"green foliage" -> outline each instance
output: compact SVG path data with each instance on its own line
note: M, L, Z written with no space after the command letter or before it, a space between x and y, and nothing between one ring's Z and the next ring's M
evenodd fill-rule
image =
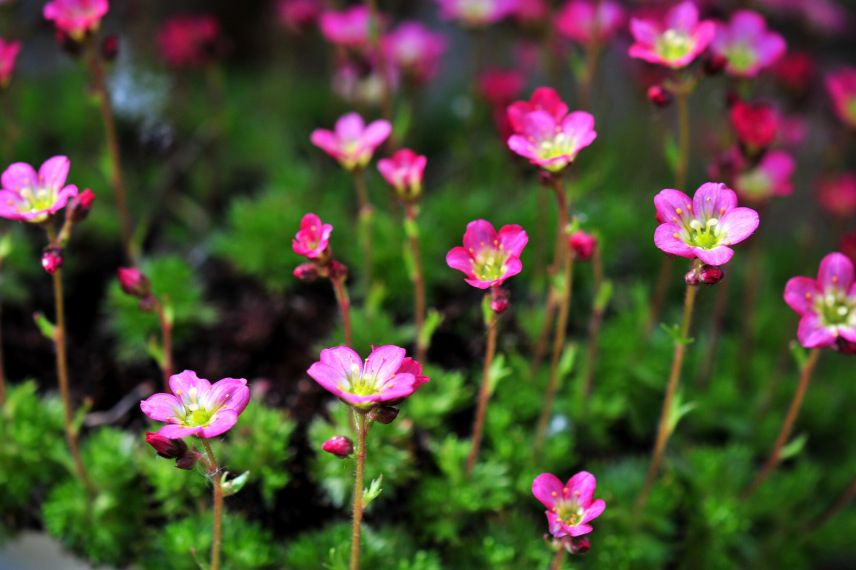
M174 316L174 339L177 344L189 338L191 333L196 327L212 322L216 316L214 310L206 304L203 298L203 291L198 272L180 257L170 255L144 260L140 266L150 280L154 294L166 305L171 306ZM147 356L146 346L150 337L160 338L160 326L155 312L145 312L139 309L139 300L124 293L119 286L118 280L114 279L110 285L108 296L108 319L110 328L117 336L117 356L124 361L141 361Z

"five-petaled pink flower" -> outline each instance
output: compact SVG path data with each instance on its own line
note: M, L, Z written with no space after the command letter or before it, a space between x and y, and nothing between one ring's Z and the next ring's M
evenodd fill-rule
M0 37L0 88L4 88L9 84L21 46L21 43L17 41L6 41Z
M662 21L631 18L631 32L634 38L634 44L630 47L628 52L631 57L674 69L680 69L692 63L701 53L705 51L713 39L716 31L716 24L710 20L699 21L698 10L692 2L686 1L671 8Z
M680 190L663 189L654 199L658 219L661 223L655 231L654 240L656 247L667 253L690 259L697 258L706 264L717 266L727 263L735 252L729 247L747 239L759 226L759 215L754 209L737 206L737 196L735 192L721 183L708 182L699 187L692 200Z
M417 199L421 193L422 183L424 170L427 164L427 157L416 153L410 149L404 148L395 152L391 158L385 158L378 161L378 169L388 184L393 187L398 195L407 199Z
M851 127L856 128L856 68L848 67L826 76L826 88L833 102L836 113L841 120Z
M529 159L531 163L553 173L561 171L573 161L581 150L592 143L597 135L594 129L594 118L590 113L583 111L572 112L559 119L545 110L537 110L523 114L518 131L515 125L515 119L511 119L515 133L509 137L507 143L510 149L517 154Z
M236 424L238 417L246 407L250 398L250 392L245 379L225 378L212 384L207 380L198 378L197 373L187 370L169 377L169 385L172 393L157 393L142 401L140 406L144 414L153 420L167 423L157 433L172 440L194 435L200 438L210 438L218 436L226 432Z
M822 179L817 186L817 197L822 208L831 215L846 219L856 215L856 174L848 172L837 177Z
M596 486L596 479L591 473L583 471L574 475L564 485L554 474L542 473L532 483L532 493L547 509L546 514L549 526L549 531L555 538L576 537L590 533L593 529L588 523L602 514L606 505L602 499L593 499Z
M53 21L56 28L76 41L82 40L86 33L97 30L101 20L109 10L108 0L52 0L43 7L43 17L49 21Z
M625 13L620 4L611 0L596 1L586 0L573 0L565 4L556 17L556 30L562 35L582 45L600 44L609 40L624 24Z
M714 53L726 59L726 72L737 77L755 77L761 70L774 64L786 52L786 44L781 35L768 30L764 18L759 13L749 10L738 10L732 16L728 24L717 24L716 34L710 48Z
M520 225L507 225L502 227L498 233L490 222L481 219L470 222L463 237L463 246L456 246L448 252L446 258L447 265L464 273L468 284L479 289L485 289L502 284L505 280L521 272L522 266L520 256L528 241L528 236Z
M343 47L360 49L368 46L370 31L370 13L368 7L363 5L357 5L341 11L324 11L319 20L320 30L325 39L331 43Z
M375 347L364 362L355 351L345 346L341 346L321 350L320 361L315 363L308 369L308 373L317 383L343 401L356 408L364 410L374 407L379 404L389 404L398 402L409 396L430 379L422 374L421 365L411 358L405 356L405 349L391 345Z
M517 9L517 0L436 0L440 8L440 13L443 18L458 21L464 25L474 27L492 24L512 14Z
M425 82L434 76L437 72L439 61L446 48L446 43L443 35L432 31L418 22L403 22L383 38L383 46L387 59L415 81L419 83Z
M305 256L309 259L315 259L323 255L329 245L329 239L334 227L330 224L324 224L316 214L307 212L301 220L300 229L296 234L292 242L293 251L299 255Z
M351 112L338 119L334 131L323 129L317 129L311 133L311 142L337 160L345 169L350 171L363 168L369 163L375 150L390 136L392 128L388 120L379 119L367 125L359 114Z
M158 45L161 55L169 66L176 68L200 66L207 64L214 53L219 34L219 24L213 16L207 15L194 15L186 14L172 17L164 23L157 37Z
M792 177L796 167L795 161L787 152L776 150L767 152L756 166L742 171L735 179L735 189L740 196L754 203L763 203L773 196L786 196L791 194L793 190Z
M846 344L856 343L856 279L854 279L854 264L846 255L834 251L822 259L816 279L800 276L791 278L786 285L784 295L785 302L801 316L797 334L799 342L806 348L820 348L831 347L842 341Z
M66 156L56 156L44 162L37 173L31 165L24 163L13 163L2 173L2 190L0 190L0 216L12 220L41 223L65 206L69 200L78 194L78 188L74 185L65 185L71 162Z

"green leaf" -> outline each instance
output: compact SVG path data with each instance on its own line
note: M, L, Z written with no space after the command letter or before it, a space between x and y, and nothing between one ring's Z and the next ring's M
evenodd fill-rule
M42 334L46 338L52 342L54 342L56 338L55 333L56 329L56 325L52 322L41 312L35 312L33 315L34 322Z
M379 497L382 491L382 486L383 476L381 473L377 478L373 479L368 489L363 489L363 506L365 510L375 499Z
M222 474L220 483L223 490L224 496L230 496L236 494L244 487L248 480L251 471L245 471L240 475L232 479L227 481L227 473Z
M443 317L441 313L435 309L428 309L421 333L417 341L418 346L430 347L431 340L435 331L443 323Z
M786 444L781 450L778 460L782 462L795 457L800 454L808 440L808 436L805 432L798 436Z
M594 305L595 310L602 313L607 307L612 297L614 289L613 281L606 279L602 283L595 296Z
M695 402L682 403L682 395L679 391L675 396L672 403L668 418L668 429L669 433L673 433L681 419L698 406Z

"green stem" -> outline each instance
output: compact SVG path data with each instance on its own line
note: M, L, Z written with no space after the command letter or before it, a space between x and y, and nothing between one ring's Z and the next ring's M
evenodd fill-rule
M362 267L365 276L363 282L366 286L366 291L369 291L372 281L373 260L372 257L372 229L373 208L370 202L363 169L358 169L353 171L353 178L359 206L358 217L358 233L362 250Z
M210 561L210 570L219 570L221 558L222 519L223 511L223 500L224 498L218 464L212 449L207 439L200 439L208 457L208 473L213 485L213 520L212 541Z
M687 285L684 303L683 316L680 332L680 338L675 339L674 352L671 369L658 426L658 430L654 448L644 484L635 504L634 511L637 515L644 508L653 485L656 480L668 441L672 432L670 424L674 397L678 388L687 341L691 325L694 306L697 290L697 286Z
M164 387L169 393L169 380L172 375L174 370L172 349L172 324L167 316L162 304L159 299L155 298L155 309L162 332L162 343L163 353L162 374Z
M355 475L353 506L352 541L351 547L350 570L359 570L360 564L361 540L361 524L363 516L363 505L364 473L366 457L366 444L368 427L367 422L367 414L363 412L354 410L357 415L358 433L358 451Z
M561 546L551 561L550 570L560 570L563 560L565 552L564 546Z
M427 339L423 338L423 332L426 308L425 293L425 285L423 272L419 239L419 230L417 222L417 212L413 205L405 204L405 228L411 251L413 266L411 278L414 288L414 314L417 361L424 363L426 359L427 345Z
M466 471L468 475L472 472L479 454L490 391L490 372L495 354L497 337L497 325L498 319L495 312L491 311L486 324L487 343L484 361L482 378L478 398L476 414L473 422L471 449L467 459Z

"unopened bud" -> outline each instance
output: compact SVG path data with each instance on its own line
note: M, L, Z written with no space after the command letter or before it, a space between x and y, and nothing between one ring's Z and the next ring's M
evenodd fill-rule
M493 287L491 291L490 309L496 314L500 314L507 310L510 305L510 292L499 287Z
M720 74L725 68L728 62L727 58L725 56L718 54L713 54L704 59L703 64L703 69L706 74L711 76Z
M176 460L176 467L180 469L187 470L191 470L199 460L201 458L201 454L197 452L192 450L188 450L184 455Z
M653 85L648 88L647 95L648 100L654 105L658 107L667 107L672 101L673 97L671 93L661 85Z
M837 340L836 350L841 353L851 355L856 355L856 343L846 340L839 336Z
M79 41L75 39L70 35L58 29L55 33L55 40L62 50L66 52L66 54L73 58L77 58L81 56L83 52L83 44Z
M91 189L85 189L85 190L72 199L69 204L67 211L67 216L75 223L82 221L87 217L93 205L96 195Z
M548 187L552 187L554 184L554 177L553 173L543 169L538 171L538 177L539 183L543 186Z
M186 443L180 439L171 439L157 433L147 432L145 436L146 438L146 443L150 445L156 452L161 457L169 459L181 459L188 453L189 449Z
M592 235L580 230L576 232L569 237L569 244L575 255L576 259L583 261L590 259L594 254L597 243L597 239Z
M333 258L328 265L329 277L334 280L346 278L348 274L348 270L347 266Z
M700 282L709 285L715 284L722 280L724 276L724 272L719 266L704 265L699 271L699 278Z
M392 423L396 418L399 413L399 409L391 406L380 406L372 409L369 413L369 419L386 425Z
M572 537L566 544L566 547L569 553L573 555L577 555L584 554L590 550L590 540L584 536Z
M44 269L48 274L53 275L63 266L62 249L57 247L49 246L43 250L41 262Z
M149 297L151 292L151 287L149 279L137 267L130 267L126 268L119 268L117 272L118 277L121 288L127 294L142 299Z
M297 266L293 271L293 275L298 279L304 281L311 282L319 277L318 266L314 263L309 262L307 263L303 263Z
M104 38L101 45L101 53L104 60L111 62L115 60L118 54L119 48L119 40L117 35L112 34L105 37Z
M340 435L336 435L324 442L322 446L322 450L343 459L348 457L353 453L354 449L353 441L348 437Z

